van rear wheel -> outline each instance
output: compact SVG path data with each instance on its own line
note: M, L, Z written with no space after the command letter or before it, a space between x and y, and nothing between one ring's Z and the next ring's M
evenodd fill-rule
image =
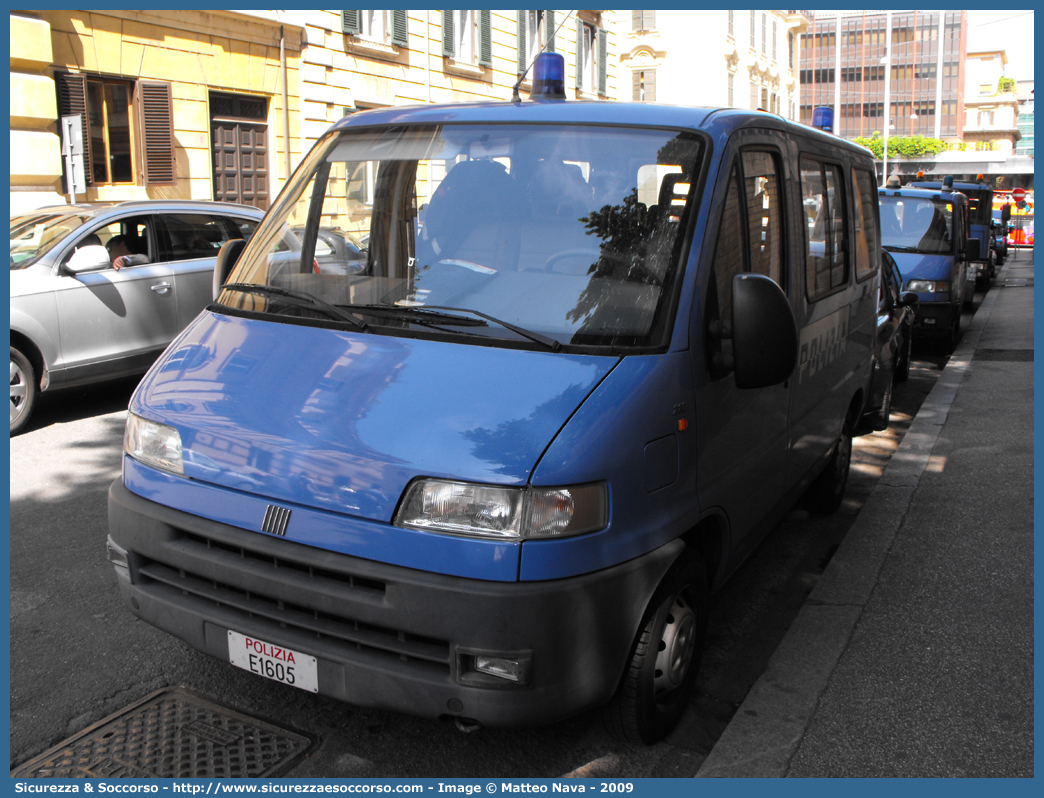
M628 667L616 694L604 711L605 724L612 735L626 742L652 744L666 736L677 724L693 691L707 628L709 609L709 591L706 572L702 559L696 552L686 550L671 567L654 593L645 612L638 635L632 646Z
M851 419L847 417L835 446L834 452L825 468L811 485L806 494L806 505L809 510L818 514L832 514L838 510L843 499L849 476L852 452L853 430Z

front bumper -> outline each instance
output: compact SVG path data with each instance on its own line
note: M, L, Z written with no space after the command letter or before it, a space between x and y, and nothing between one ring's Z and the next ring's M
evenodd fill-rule
M949 302L929 302L922 299L917 307L914 330L916 335L923 336L945 336L949 334L955 318L960 312L960 305Z
M116 567L121 598L134 615L227 662L229 629L317 657L319 693L357 705L377 707L424 717L460 716L494 727L516 727L556 721L609 700L619 683L645 607L660 579L685 546L679 539L626 563L583 576L544 582L493 582L442 575L370 561L211 521L140 498L116 479L109 491L110 543L126 553L127 567ZM527 683L519 685L472 669L475 653L494 655L508 654L528 657Z

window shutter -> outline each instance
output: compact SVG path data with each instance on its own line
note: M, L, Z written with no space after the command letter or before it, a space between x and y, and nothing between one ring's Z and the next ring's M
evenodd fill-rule
M597 56L598 78L598 93L603 96L606 96L607 84L607 30L600 28L597 31L597 40L598 52Z
M361 31L360 11L356 10L341 10L342 32L346 34L353 34L358 35Z
M443 10L442 14L443 56L451 58L455 57L455 35L454 14L454 10Z
M636 70L632 72L632 102L638 102L641 100L641 71Z
M583 90L583 74L584 64L583 60L584 48L584 24L581 20L577 20L576 27L576 47L575 51L576 55L576 90Z
M80 114L81 118L82 138L84 151L83 158L85 179L88 186L93 185L91 163L90 140L88 128L88 117L86 101L86 76L79 74L57 72L54 76L57 94L57 105L59 120L64 116ZM68 179L65 173L65 159L62 158L63 177L66 181L66 192L68 192Z
M408 47L408 31L407 10L391 10L391 26L392 32L391 39L393 44L397 46L404 47Z
M656 102L656 84L655 80L656 72L655 70L647 70L644 72L645 86L645 102Z
M176 181L176 168L172 119L172 94L170 82L142 81L137 84L138 113L141 142L143 185L173 185Z
M492 46L491 23L491 10L479 10L479 66L492 67Z
M526 12L521 10L517 12L517 74L522 75L527 67L526 58Z
M645 10L643 13L643 30L655 30L655 10Z
M643 12L640 10L632 10L632 31L641 31L643 23Z
M554 19L555 13L552 9L544 11L545 41L546 46L543 51L554 53L555 51L555 43L554 39L555 25Z

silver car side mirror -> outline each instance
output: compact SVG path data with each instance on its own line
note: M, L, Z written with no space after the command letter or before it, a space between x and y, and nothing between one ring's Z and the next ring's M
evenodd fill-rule
M112 264L108 251L101 245L80 246L67 261L64 266L65 270L74 274L106 268Z

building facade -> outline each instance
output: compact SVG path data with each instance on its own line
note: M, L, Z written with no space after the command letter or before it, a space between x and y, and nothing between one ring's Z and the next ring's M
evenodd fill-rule
M73 196L78 202L158 198L218 199L267 207L302 156L331 123L359 109L409 104L511 99L514 84L542 48L564 55L569 96L597 101L617 99L616 37L600 11L175 11L149 10L87 11L11 12L11 212L17 213L71 199L62 152L62 117L80 116L85 186ZM528 75L520 86L524 96L530 84Z
M620 44L620 100L684 105L762 109L795 120L798 107L798 37L810 24L811 11L633 10L616 12L616 27Z
M967 76L965 98L965 117L963 137L965 143L981 151L996 151L1008 156L1015 154L1016 142L1022 137L1017 125L1019 107L1015 80L1005 77L1007 58L1004 51L968 52L966 62Z
M1016 145L1016 155L1034 158L1034 80L1027 81L1018 81L1016 86L1019 105L1019 113L1017 123L1021 136Z
M817 13L810 30L802 35L800 66L801 100L800 120L810 124L813 108L826 105L835 108L835 133L849 139L884 131L886 82L888 86L889 135L901 136L920 135L952 141L961 141L964 124L964 63L966 52L967 20L965 11L859 12Z

